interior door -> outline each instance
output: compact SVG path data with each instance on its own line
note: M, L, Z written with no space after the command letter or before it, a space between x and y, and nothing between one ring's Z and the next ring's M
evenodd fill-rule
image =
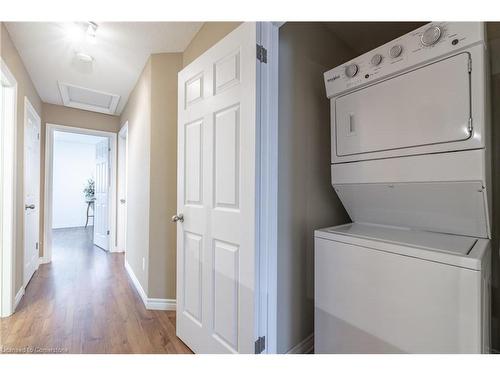
M244 23L179 73L178 88L178 209L177 250L177 334L195 353L254 353L255 331L255 305L256 187L256 23Z
M94 244L99 247L107 251L109 248L108 212L109 202L109 143L107 138L106 138L96 144L96 161L95 184L94 220Z
M40 131L41 123L40 118L29 101L25 98L25 118L24 141L24 286L28 284L39 265L39 217L40 173Z

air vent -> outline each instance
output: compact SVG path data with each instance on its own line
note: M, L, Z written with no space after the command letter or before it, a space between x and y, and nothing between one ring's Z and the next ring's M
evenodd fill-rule
M120 97L119 95L112 94L82 87L61 82L58 82L63 103L65 106L103 113L110 114L115 114L115 113Z

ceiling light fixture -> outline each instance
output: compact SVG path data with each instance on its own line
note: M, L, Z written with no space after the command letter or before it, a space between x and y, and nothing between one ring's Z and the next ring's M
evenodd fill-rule
M89 21L88 24L88 26L86 32L87 41L93 43L97 42L96 41L96 35L98 27L98 24L94 22Z

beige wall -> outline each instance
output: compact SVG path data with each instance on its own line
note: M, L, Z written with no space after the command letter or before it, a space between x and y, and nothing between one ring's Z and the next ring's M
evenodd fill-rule
M190 43L186 48L183 54L183 66L186 66L215 44L241 24L241 22L205 22L203 25Z
M154 298L175 299L176 261L176 226L170 222L170 217L175 214L177 205L177 75L182 67L182 54L178 53L152 54L139 79L121 116L121 125L128 121L128 148L127 227L127 260L140 282L148 297ZM143 257L147 266L142 270Z
M128 183L127 190L127 210L126 259L147 294L148 288L149 236L150 179L151 105L151 61L149 58L137 82L121 115L120 122L121 126L128 120L128 151L127 179ZM143 258L146 265L144 270L142 266Z
M336 195L330 182L330 120L329 102L324 92L323 72L353 57L354 53L346 48L322 23L288 23L280 28L279 65L279 114L278 177L278 232L277 349L279 353L285 353L312 333L314 328L314 229L350 222L349 217Z
M42 119L43 124L42 102L20 57L12 41L4 24L0 22L0 55L17 81L17 152L17 166L16 171L17 175L16 204L16 223L15 258L15 272L14 295L20 289L23 283L23 264L24 230L24 217L22 213L24 212L23 182L24 136L24 99L26 96Z
M104 131L116 133L119 129L120 125L119 120L119 116L103 114L59 105L43 103L43 114L45 123L55 124L88 129Z
M177 75L182 67L182 53L165 53L151 55L151 72L152 76L151 95L151 154L150 209L149 218L150 222L149 257L149 281L148 296L154 298L161 298L176 299L176 225L169 220L176 213L177 207Z

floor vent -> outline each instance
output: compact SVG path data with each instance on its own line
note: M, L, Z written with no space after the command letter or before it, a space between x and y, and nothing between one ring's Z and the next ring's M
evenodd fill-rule
M58 82L63 103L65 106L113 115L115 113L120 97L119 95L112 94L100 91L90 89L62 82Z

